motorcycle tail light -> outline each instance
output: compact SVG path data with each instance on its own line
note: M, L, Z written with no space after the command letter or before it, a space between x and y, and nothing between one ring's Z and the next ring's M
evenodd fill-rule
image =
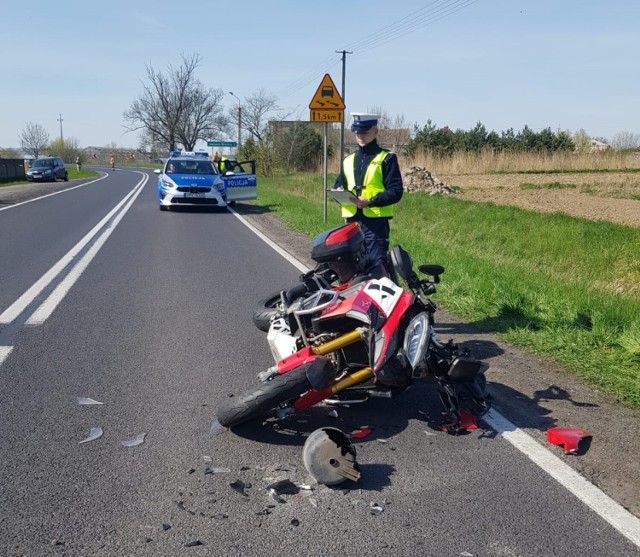
M412 367L415 368L423 361L428 346L430 326L427 313L423 312L415 316L410 322L405 332L403 348L407 358Z

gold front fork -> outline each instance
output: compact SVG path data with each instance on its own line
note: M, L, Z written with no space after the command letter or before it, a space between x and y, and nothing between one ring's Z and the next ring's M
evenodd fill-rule
M335 339L316 347L312 348L313 353L322 356L336 351L364 339L366 329L362 328L358 328ZM338 381L331 387L332 392L335 394L352 386L366 381L374 376L373 370L368 367L357 371Z

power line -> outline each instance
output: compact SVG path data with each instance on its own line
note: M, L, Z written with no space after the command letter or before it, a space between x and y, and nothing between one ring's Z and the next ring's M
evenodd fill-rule
M357 55L381 46L416 30L436 22L475 3L480 0L436 0L383 28L345 46ZM315 65L301 77L290 83L275 95L279 98L285 98L295 93L311 83L315 82L331 69L340 63L340 59L328 65L334 56L330 56Z

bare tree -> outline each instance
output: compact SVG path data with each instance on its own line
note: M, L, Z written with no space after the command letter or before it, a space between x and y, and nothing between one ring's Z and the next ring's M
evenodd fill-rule
M167 76L150 66L146 66L148 84L143 82L143 93L123 115L129 125L124 127L131 131L142 129L163 140L170 150L176 149L176 143L181 143L187 150L192 150L198 139L207 140L207 136L225 125L226 119L222 113L221 100L223 92L219 90L205 89L203 85L195 76L195 72L201 61L201 57L195 54L188 57L181 55L182 63L179 67L169 66Z
M36 158L42 153L49 143L50 141L49 133L39 124L35 124L30 122L22 132L20 136L21 146L24 152Z
M242 109L241 125L256 140L260 143L264 140L268 130L268 118L270 114L274 114L275 119L282 120L286 117L279 113L281 110L276 101L276 97L267 93L262 89L245 99Z
M619 150L632 149L636 149L640 147L640 134L635 134L627 131L623 131L616 134L612 139L611 145L614 149Z
M206 140L212 138L218 131L225 134L229 132L229 120L223 112L222 101L224 94L223 90L204 89L198 81L186 94L186 106L183 114L183 118L179 124L177 131L177 138L188 151L192 151L198 139Z

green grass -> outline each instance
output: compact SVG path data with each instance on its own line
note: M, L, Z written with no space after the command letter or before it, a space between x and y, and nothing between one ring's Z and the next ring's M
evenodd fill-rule
M416 263L439 263L447 268L435 299L446 308L481 330L496 333L503 339L536 354L551 356L567 369L632 407L640 408L640 229L603 222L595 222L557 214L542 214L511 207L465 201L452 197L406 194L397 207L390 240L406 248ZM258 202L294 228L312 237L323 230L342 223L337 204L329 199L327 223L323 219L322 176L295 175L260 180Z

